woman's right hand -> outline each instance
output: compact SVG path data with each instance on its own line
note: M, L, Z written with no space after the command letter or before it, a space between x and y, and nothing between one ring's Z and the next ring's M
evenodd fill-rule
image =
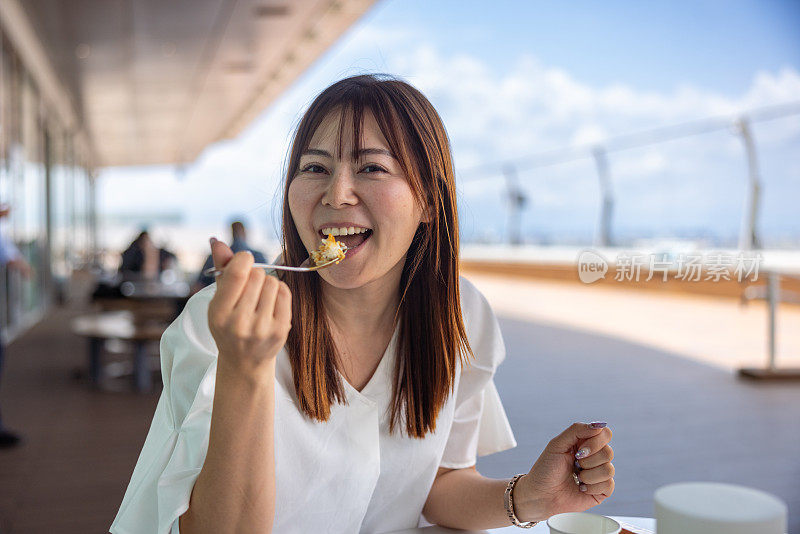
M256 378L272 364L285 343L291 327L291 294L287 285L273 276L267 275L264 270L251 268L255 260L250 252L243 251L235 254L225 243L212 238L211 246L215 269L225 269L216 279L217 287L216 292L209 305L208 314L209 327L219 349L219 365L252 378Z

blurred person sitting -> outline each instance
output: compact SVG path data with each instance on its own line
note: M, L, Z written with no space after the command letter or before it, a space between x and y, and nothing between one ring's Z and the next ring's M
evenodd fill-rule
M122 262L118 270L124 279L147 280L158 279L159 275L166 270L174 268L177 261L176 255L164 248L157 247L151 240L148 230L144 229L122 254Z
M18 271L27 279L31 277L33 270L12 241L0 233L0 264ZM5 428L2 419L2 412L0 412L0 448L12 447L20 443L21 437L17 434ZM1 382L5 348L2 342L2 337L0 334L0 380ZM0 206L0 218L6 217L10 213L11 207L5 203Z
M254 262L259 263L267 263L263 253L250 247L247 243L245 226L243 222L236 220L231 225L232 241L230 247L234 253L246 250L251 252L254 257ZM204 287L208 286L216 280L213 276L207 276L202 274L208 269L214 266L213 259L209 254L198 276L197 281L193 284L192 293L195 293Z

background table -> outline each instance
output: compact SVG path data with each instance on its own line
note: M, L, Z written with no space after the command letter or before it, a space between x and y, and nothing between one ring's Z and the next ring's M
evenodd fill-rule
M131 342L134 348L133 355L134 360L133 367L134 383L138 392L149 392L152 388L152 381L151 370L148 358L147 343L158 342L167 327L167 323L137 323L134 316L130 311L124 311L109 312L79 316L73 319L71 325L72 333L88 338L89 376L92 386L100 386L103 376L103 347L106 341L112 339Z

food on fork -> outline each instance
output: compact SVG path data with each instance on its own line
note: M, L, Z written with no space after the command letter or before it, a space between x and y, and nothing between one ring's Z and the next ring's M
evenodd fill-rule
M347 248L342 242L336 241L333 235L329 234L327 239L323 239L319 249L311 252L311 258L317 266L334 260L338 264L341 260L345 258L345 251Z

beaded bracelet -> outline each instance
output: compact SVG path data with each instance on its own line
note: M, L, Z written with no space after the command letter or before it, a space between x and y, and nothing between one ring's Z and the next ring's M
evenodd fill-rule
M531 528L536 525L539 521L534 521L523 523L519 521L514 511L513 498L512 493L516 483L520 477L524 476L524 474L517 474L509 481L504 494L504 499L505 509L510 520L513 525L523 528Z

